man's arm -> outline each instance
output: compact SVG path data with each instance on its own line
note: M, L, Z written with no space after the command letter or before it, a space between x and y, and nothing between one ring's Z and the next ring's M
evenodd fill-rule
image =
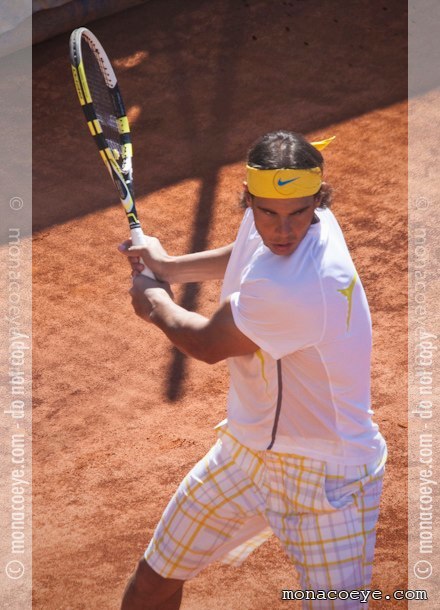
M157 278L171 284L197 282L216 279L223 279L233 247L233 243L226 246L211 250L179 256L170 256L156 238L148 237L146 246L132 246L130 241L125 242L119 250L130 258L133 269L139 273L144 267L137 261L139 257L143 259L147 265L155 274Z
M167 281L170 283L186 283L217 279L223 279L226 269L233 247L233 242L232 244L212 250L172 257L168 267L168 277Z
M161 287L159 283L139 275L134 281L133 287L130 291L133 306L137 315L158 327L181 352L207 363L212 364L229 357L251 354L258 350L258 346L242 333L235 325L229 301L225 301L210 319L199 314L188 311L174 303L168 292L167 286Z

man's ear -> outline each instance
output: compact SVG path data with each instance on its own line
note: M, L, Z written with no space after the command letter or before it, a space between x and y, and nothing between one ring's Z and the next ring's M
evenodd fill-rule
M243 201L246 203L247 207L251 207L252 203L252 196L248 189L248 186L246 181L244 181L243 184Z
M322 188L320 188L320 189L314 196L314 207L315 209L320 206L323 196Z

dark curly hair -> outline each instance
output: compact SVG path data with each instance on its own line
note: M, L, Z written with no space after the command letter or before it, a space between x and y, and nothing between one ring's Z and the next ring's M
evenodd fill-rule
M247 164L258 169L307 169L316 167L320 167L322 172L324 165L324 160L322 154L309 142L299 133L278 130L264 135L257 140L248 151ZM323 208L330 207L332 200L332 188L326 183L322 183L320 190L317 194L320 199L319 207ZM242 207L246 207L245 194L244 193L240 202Z

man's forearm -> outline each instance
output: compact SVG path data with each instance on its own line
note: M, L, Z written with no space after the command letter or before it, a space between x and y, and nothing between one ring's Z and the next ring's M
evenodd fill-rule
M173 257L172 256L166 266L166 273L163 278L171 284L178 283L186 283L217 279L223 279L232 250L233 244L228 245L217 249Z
M153 324L159 328L178 349L187 355L206 362L209 361L208 353L209 347L204 340L203 333L209 321L208 319L201 315L193 312L190 312L173 302L171 298L165 293L160 293L156 296L150 297L153 307L149 317Z
M230 357L250 355L258 350L258 345L241 332L235 324L229 299L223 302L210 318L189 311L175 304L167 292L162 289L143 292L149 303L148 320L158 327L178 349L187 355L210 364L215 363Z

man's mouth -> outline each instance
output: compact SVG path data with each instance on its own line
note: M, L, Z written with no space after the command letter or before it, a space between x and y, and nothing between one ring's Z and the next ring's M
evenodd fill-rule
M271 246L272 251L278 254L284 254L290 251L294 246L294 242L283 242L281 243L272 243Z

